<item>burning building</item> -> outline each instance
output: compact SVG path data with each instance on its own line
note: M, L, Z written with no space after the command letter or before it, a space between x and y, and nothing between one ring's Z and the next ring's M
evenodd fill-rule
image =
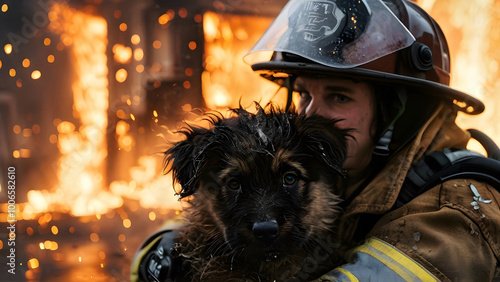
M282 103L283 98L277 86L257 76L242 59L285 4L285 0L160 1L102 0L30 0L26 1L4 0L0 2L0 209L0 224L9 226L15 222L15 232L0 232L1 262L3 266L11 248L9 242L15 241L15 277L24 280L77 280L120 281L127 279L130 260L142 240L168 220L175 220L181 206L174 194L171 177L161 173L162 153L168 144L165 140L175 140L173 132L183 121L197 122L199 109L222 110L240 105L251 106L253 101L264 103L272 99ZM459 120L465 128L474 127L487 131L496 141L500 142L500 129L494 121L498 120L496 91L500 53L495 47L500 35L489 23L497 20L500 3L493 1L455 1L451 7L442 1L420 0L420 4L436 18L452 19L440 22L451 43L453 86L474 94L487 103L487 111L479 117ZM15 202L9 203L7 179L15 175ZM16 174L9 174L12 167Z

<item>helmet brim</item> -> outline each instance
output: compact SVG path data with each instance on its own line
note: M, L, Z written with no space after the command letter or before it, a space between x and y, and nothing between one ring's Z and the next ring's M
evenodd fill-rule
M312 63L277 61L271 61L267 62L257 63L251 66L254 71L259 72L262 76L279 84L283 82L285 77L291 75L295 76L309 74L329 76L334 75L360 79L388 85L401 86L411 89L410 93L423 93L441 99L446 99L457 106L458 110L470 115L478 115L484 111L485 105L479 100L468 94L439 83L427 80L406 76L367 69L359 67L357 68L344 69L334 68Z

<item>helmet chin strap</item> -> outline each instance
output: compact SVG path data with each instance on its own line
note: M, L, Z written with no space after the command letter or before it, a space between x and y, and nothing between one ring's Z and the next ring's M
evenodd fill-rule
M407 93L406 88L402 87L398 87L396 90L399 101L399 105L393 105L398 108L398 112L389 124L375 145L374 150L372 154L372 163L382 168L390 154L390 150L389 146L392 141L394 125L404 112L406 108L407 97Z
M392 124L387 127L387 128L384 133L379 139L376 144L373 153L374 157L379 158L384 158L388 157L390 153L389 148L389 146L392 140L392 138L394 126Z

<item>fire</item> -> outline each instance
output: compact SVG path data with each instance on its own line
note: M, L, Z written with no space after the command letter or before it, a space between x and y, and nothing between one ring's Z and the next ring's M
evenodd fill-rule
M477 1L457 0L451 5L445 1L427 0L415 1L438 21L448 40L451 56L451 86L473 95L484 102L486 106L485 112L478 116L459 115L458 124L463 128L476 128L488 134L498 144L500 140L500 127L496 126L497 122L500 118L500 113L496 110L500 105L500 101L496 95L500 86L498 81L499 69L498 61L500 54L497 47L500 34L492 23L498 20L498 12L500 8L500 3L492 0ZM469 149L485 153L483 147L473 140L469 145Z
M255 100L264 105L272 99L277 102L284 102L285 96L274 97L277 91L276 85L261 78L253 72L249 66L242 59L271 23L271 19L265 19L248 16L222 15L207 11L203 16L203 26L205 37L205 60L204 64L205 70L202 75L202 84L203 96L208 108L215 110L225 111L229 107L238 107L240 103L244 106L251 106Z
M129 171L132 180L128 182L126 181L115 181L111 183L110 190L116 195L138 200L142 208L163 208L167 207L178 210L182 208L180 203L174 195L174 189L168 186L173 183L171 174L163 175L160 172L162 171L161 164L155 156L144 156L139 158L138 165L130 168Z
M106 52L107 42L107 24L105 19L74 10L65 4L54 4L49 14L50 24L49 28L54 32L60 34L61 38L65 45L72 45L73 64L77 78L73 86L74 110L74 116L79 118L81 123L79 127L68 121L63 121L57 125L58 133L58 147L61 153L58 165L58 183L53 192L43 191L28 191L29 202L34 212L46 211L56 207L62 210L66 210L76 216L102 214L111 209L122 205L121 197L109 193L104 188L105 174L105 161L107 154L107 145L106 140L108 99L107 62Z

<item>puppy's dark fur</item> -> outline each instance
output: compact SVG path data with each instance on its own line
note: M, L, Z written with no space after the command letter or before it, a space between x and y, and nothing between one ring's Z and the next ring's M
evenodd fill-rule
M260 107L255 115L242 109L234 109L235 116L227 119L215 115L211 117L212 127L208 129L190 127L182 131L187 139L177 143L166 152L166 167L172 171L175 178L181 185L180 197L189 199L190 207L184 212L189 225L179 239L179 247L177 251L184 261L184 277L178 277L178 281L225 281L233 279L240 281L283 281L292 278L300 280L311 280L339 264L335 255L335 227L339 211L340 195L344 178L340 169L346 156L346 131L334 128L336 122L319 117L308 117L280 112L272 108L266 112Z

